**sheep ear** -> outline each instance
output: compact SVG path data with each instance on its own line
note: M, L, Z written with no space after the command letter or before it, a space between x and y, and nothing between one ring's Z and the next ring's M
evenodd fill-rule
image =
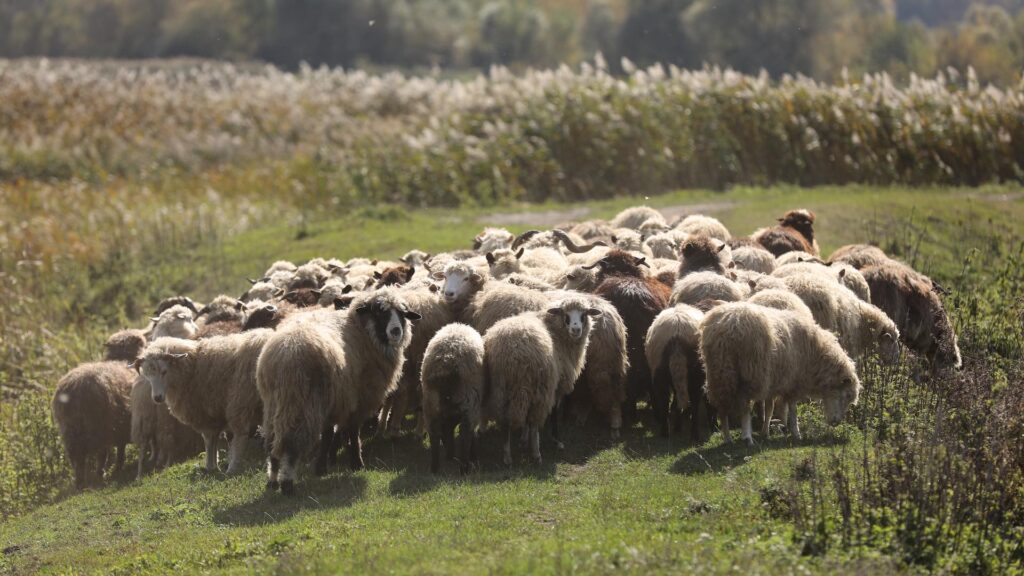
M781 223L784 222L785 219L783 218L777 218L777 222Z
M208 314L210 312L209 307L210 306L205 306L197 313L197 318L204 315Z
M346 284L342 290L342 294L347 294L351 292L354 289L352 285L350 285Z
M336 298L333 302L334 309L338 310L347 309L351 302L340 298Z
M844 267L842 270L841 268L838 274L838 277L841 278L845 277L846 271L846 270Z
M736 268L736 263L734 262L730 262L728 268L732 269Z
M377 259L373 259L372 261L371 259L371 265L376 266L378 264L378 260Z
M428 288L429 291L433 293L437 293L440 289L436 284L430 284Z
M235 310L240 310L244 309L245 305L245 303L240 300L236 300L234 306Z
M479 273L473 272L470 276L471 279L475 282L480 282L484 279L483 278Z
M421 315L415 312L411 311L404 311L403 314L405 318L409 320L414 322L419 320L423 317Z
M431 279L435 280L440 281L445 279L443 272L437 271L439 272L432 272L430 276L432 278Z
M559 307L552 307L547 310L547 313L553 315L561 315L563 314L563 310Z
M636 265L650 268L650 265L646 262L646 258L645 257L641 257L635 260Z
M753 280L748 280L748 284L751 290L756 290L757 283Z
M611 235L610 239L613 244L617 244L617 238L615 234Z
M516 254L516 258L519 259L521 259L525 251L525 248L520 248Z
M489 265L493 265L495 261L495 257L494 257L493 253L489 252L485 254L486 261L487 261Z
M159 317L157 315L156 317L152 317L150 318L152 322L156 323L159 319Z
M365 304L361 305L355 309L356 312L362 314L368 313L370 310L369 305Z
M273 293L273 297L281 297L285 295L285 293L284 289L279 288Z
M177 360L186 358L189 355L186 353L183 353L179 354L168 354L167 356L171 359Z
M318 297L322 295L322 291L319 289L313 289L309 291Z
M723 243L717 250L717 252L720 252L723 251L726 247L728 245Z
M191 313L182 312L182 313L177 314L176 317L183 320L188 319L192 319Z
M128 367L134 369L138 373L140 373L141 368L143 361L142 357L135 359L132 363L128 363Z
M246 278L249 283L251 284L255 284L259 281L258 280L251 278Z
M272 313L276 313L278 311L278 307L272 304L266 304L263 309L268 312Z
M407 270L406 279L407 281L411 280L415 274L415 266L410 266L408 272Z
M593 317L597 317L602 315L602 311L596 308L589 308L586 313L589 316Z
M374 278L379 280L380 278L381 280L382 276L381 272L377 271L375 271L373 275Z
M600 260L599 262L590 265L586 265L580 267L583 269L590 270L599 266L600 264Z

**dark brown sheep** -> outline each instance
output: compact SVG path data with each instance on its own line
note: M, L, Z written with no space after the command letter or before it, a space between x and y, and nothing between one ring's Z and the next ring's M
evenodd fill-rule
M720 243L705 235L695 235L689 237L680 247L679 252L680 264L677 276L682 278L693 272L708 271L724 275L730 260L728 256L728 246L724 243Z
M406 265L399 265L401 266L389 267L382 271L378 271L373 274L376 281L375 287L380 288L388 286L392 286L403 285L411 281L415 273L415 267Z
M124 463L126 446L130 441L131 423L130 396L135 374L124 360L124 356L138 357L146 343L135 336L135 331L122 331L111 336L107 343L108 358L101 362L83 364L70 371L58 382L51 407L54 421L61 434L67 458L73 467L76 487L82 489L90 483L89 460L94 458L98 477L102 480L111 447L116 449L115 470L120 470ZM132 352L125 343L142 344Z
M140 330L126 329L117 332L109 337L104 345L105 351L104 359L110 361L117 361L132 362L139 356L146 346L147 340L144 332Z
M872 304L883 310L897 325L901 340L912 350L925 356L931 363L933 369L959 368L962 362L956 336L939 294L942 289L927 277L904 264L893 260L888 260L882 263L865 267L861 271L870 289Z
M771 228L763 228L756 231L750 238L759 243L777 257L790 251L803 251L816 256L820 253L814 236L813 225L815 217L812 211L800 209L787 212L783 217L778 219L779 224Z
M643 267L648 266L644 259L620 250L612 250L594 266L599 267L595 293L609 301L621 315L627 331L627 352L629 367L627 374L627 399L623 410L625 418L635 417L636 403L646 391L649 395L656 415L667 414L670 389L665 386L655 386L645 354L644 341L649 328L654 319L667 305L671 292L670 288L644 273Z

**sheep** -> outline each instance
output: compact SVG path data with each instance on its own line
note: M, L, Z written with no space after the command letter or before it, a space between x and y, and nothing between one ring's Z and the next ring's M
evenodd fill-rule
M281 326L267 341L257 364L257 385L264 404L263 430L269 453L267 473L269 489L280 488L283 495L294 494L297 460L322 437L315 470L319 474L325 472L335 426L348 438L351 468L363 468L360 435L361 425L379 411L386 396L396 388L411 335L408 323L419 319L420 315L410 310L396 288L385 288L356 298L348 310L322 312Z
M675 230L692 235L704 235L715 239L722 242L728 243L732 238L730 233L726 227L718 220L712 217L698 214L693 214L686 217L673 228Z
M932 369L938 371L950 368L959 369L963 364L955 332L940 297L941 288L927 277L896 261L890 260L881 264L868 266L860 270L870 289L872 303L877 306L897 324L902 340L910 349L923 356L930 362Z
M160 316L162 312L175 305L180 305L189 309L194 315L198 315L198 309L196 303L190 298L186 296L176 296L163 299L158 305L154 313L154 316Z
M257 281L238 299L245 303L256 300L265 302L270 300L283 289L268 281Z
M196 442L197 434L171 416L165 404L158 404L153 401L149 381L138 374L132 386L130 399L131 415L131 441L138 451L137 478L144 476L146 462L152 462L159 468L199 452L202 446ZM167 309L154 321L149 340L165 337L197 339L199 330L193 321L191 311L180 305ZM124 360L134 362L147 343L144 339L133 356Z
M680 247L688 238L690 234L676 230L671 230L666 232L655 234L646 238L643 242L643 247L651 254L653 258L666 258L673 259L677 257Z
M278 260L273 263L265 272L263 276L268 278L277 272L287 272L294 273L298 267L292 262L284 260Z
M137 331L115 333L109 338L106 346L108 355L103 361L83 364L71 370L58 381L51 405L52 417L61 435L67 457L73 468L76 488L83 489L89 484L88 461L95 456L98 475L102 480L110 449L116 449L115 470L120 470L124 463L126 446L130 441L131 414L130 409L130 393L134 375L124 360L124 356L138 356L145 342Z
M601 220L588 220L574 225L567 231L577 235L585 240L603 240L611 237L614 229L607 221Z
M798 274L782 278L787 288L803 300L820 326L837 334L844 349L852 358L857 359L877 346L885 363L892 364L899 360L899 333L895 324L882 310L858 298L852 291L829 278L816 274Z
M656 217L650 218L642 223L637 230L644 238L672 230L663 217L660 215Z
M512 273L525 273L539 278L546 281L554 279L568 264L567 260L557 250L542 247L526 251L523 247L515 251L505 249L487 253L486 256L491 276L496 279L503 279Z
M176 338L159 338L149 345L145 353L136 363L139 372L150 382L153 400L158 403L166 402L171 414L183 423L198 431L203 436L206 452L205 470L212 472L218 469L217 439L223 430L231 433L227 474L239 473L246 442L250 434L255 432L261 420L262 404L255 386L256 364L264 344L274 332L265 328L242 333L208 338L196 341Z
M120 361L129 362L133 361L137 358L138 354L146 345L146 337L144 332L140 330L126 329L117 332L110 336L104 344L104 358L109 361ZM188 315L188 322L191 323L191 312L180 312Z
M801 250L815 256L820 254L813 230L815 216L810 210L793 210L778 219L780 225L770 228L762 228L752 233L751 238L765 247L777 257L787 252Z
M487 279L481 271L464 261L455 261L447 263L442 272L435 274L436 279L443 281L442 296L445 302L457 315L461 315L474 296L484 287Z
M836 281L851 290L862 300L871 303L870 290L866 280L860 272L847 264L838 263L823 264L818 258L809 261L805 260L780 266L771 275L778 278L784 278L789 276L808 273L824 275Z
M435 334L446 325L455 322L456 316L452 310L441 298L438 293L427 288L417 288L403 287L399 292L408 307L416 311L420 318L417 322L408 345L405 349L405 363L396 389L388 397L380 414L380 422L384 430L385 437L397 436L401 429L401 423L407 413L418 409L420 402L420 372L426 348Z
M318 306L322 297L322 290L313 288L297 288L281 295L277 298L280 302L289 304L298 309Z
M868 266L875 266L887 263L890 259L881 249L875 246L860 244L854 244L841 247L832 253L828 261L834 263L840 262L848 264L859 270Z
M516 238L514 234L505 229L488 227L475 237L473 243L472 247L475 252L479 254L483 254L501 249L507 249L511 247Z
M624 209L610 221L610 226L614 229L626 228L634 230L638 230L643 223L651 219L659 219L664 220L663 216L659 211L647 206L637 206Z
M196 320L199 327L199 337L201 338L219 335L231 334L240 332L243 325L245 302L226 295L219 295L200 310Z
M636 402L645 390L650 392L653 410L659 415L664 407L667 411L667 397L662 393L667 391L652 389L653 383L644 353L644 338L656 315L667 306L671 290L660 282L645 275L641 268L648 265L644 259L619 250L613 250L595 265L598 269L598 286L594 293L608 300L619 312L627 328L627 345L629 368L627 375L627 399L624 416L631 417L635 414Z
M704 375L699 353L700 323L705 315L699 310L684 303L663 310L655 318L646 335L645 344L646 358L656 380L667 381L657 385L662 387L669 386L674 393L677 406L680 411L690 409L691 423L690 428L691 438L697 442L701 441L699 426L699 408L703 405L707 414L706 400L703 393ZM669 434L669 411L659 415L663 435Z
M732 260L735 264L736 268L757 272L761 274L770 274L775 270L777 265L776 260L771 253L759 245L755 247L748 245L732 248Z
M780 396L788 405L789 431L796 438L800 438L795 402L807 398L821 398L824 402L826 421L834 427L843 419L849 405L856 403L860 390L860 384L853 361L844 351L835 336L801 314L769 308L744 302L722 304L708 312L701 324L700 352L706 373L705 389L709 402L717 408L724 440L731 443L728 414L739 411L743 438L753 445L750 408L750 401L767 401ZM766 414L766 421L770 421L772 414Z
M530 289L536 291L546 291L558 289L558 286L546 282L529 275L520 273L513 273L504 278L504 282L510 284ZM556 282L564 281L564 273L556 279Z
M600 310L601 315L594 317L586 353L585 366L569 398L569 405L581 420L593 409L606 418L613 440L619 437L622 424L622 406L626 399L626 377L629 366L627 347L627 331L624 321L614 306L602 298L595 296L588 296L593 308Z
M298 267L294 272L292 278L287 284L286 288L290 291L303 288L319 289L332 275L331 271L327 269L326 261L318 262L311 262Z
M476 294L461 315L461 320L480 332L484 334L497 322L524 312L540 310L547 304L548 300L544 294L531 289L499 282L489 284Z
M460 452L459 457L461 473L467 473L471 464L477 463L477 430L480 426L484 384L484 342L479 333L465 324L453 323L443 327L431 338L424 353L420 378L424 420L429 433L431 456L431 471L437 474L440 470L440 449L442 442L450 458L455 453L454 428L458 425L460 429Z
M431 254L415 249L407 252L400 258L401 262L406 265L413 268L422 267L430 260Z
M328 307L333 306L335 300L353 291L352 286L338 279L332 279L327 281L321 289L321 295L318 303L322 307Z
M572 265L564 271L560 283L561 287L568 290L574 290L582 292L593 292L597 286L597 272L592 268L582 265Z
M626 228L617 228L611 236L611 240L614 246L621 250L628 251L643 252L643 238L640 233L634 230Z
M703 235L692 235L680 246L680 262L677 276L681 279L694 272L708 271L724 275L731 263L731 251L726 244Z
M825 263L817 257L802 250L794 250L780 255L776 259L775 266L777 268L801 262L810 262Z
M775 309L788 311L802 315L812 320L814 319L812 312L800 297L787 289L765 289L752 294L746 301L749 303Z
M531 458L540 464L539 430L551 413L558 397L568 394L582 371L593 318L601 314L600 310L592 307L584 297L570 297L550 305L546 311L526 313L497 322L484 336L484 363L487 382L486 398L488 415L499 421L504 430L503 462L511 464L511 432L520 429L529 440Z
M673 305L684 304L695 305L701 301L710 299L731 302L743 300L749 292L748 286L732 281L727 277L717 273L708 271L702 271L690 274L676 282L672 290L669 301Z

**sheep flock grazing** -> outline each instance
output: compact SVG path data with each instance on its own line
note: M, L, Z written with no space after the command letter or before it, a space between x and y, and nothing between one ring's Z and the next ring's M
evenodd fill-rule
M730 426L739 425L743 441L754 443L753 407L760 406L758 433L767 438L773 414L793 437L800 438L797 403L820 399L828 425L838 425L861 392L859 369L916 354L935 371L959 368L962 362L940 284L871 245L842 246L826 260L820 255L813 211L798 208L744 237L733 236L717 219L696 213L671 222L658 211L642 205L625 210L609 221L593 220L518 235L500 228L485 228L460 251L410 250L398 260L316 258L300 264L278 260L256 274L240 297L218 295L204 305L179 295L158 303L149 326L110 335L103 360L72 368L58 383L51 408L79 489L103 478L112 448L119 469L129 442L138 450L138 476L204 452L206 473L222 473L218 446L228 443L227 475L251 471L253 462L245 462L247 443L265 450L267 487L295 494L300 471L308 461L314 475L326 474L344 448L352 470L364 468L363 439L386 443L396 436L413 434L429 443L431 471L441 473L443 457L456 461L463 475L485 465L513 465L512 438L517 433L530 460L541 463L542 436L561 448L560 420L614 440L640 425L667 436L685 431L691 442L705 443L717 429L731 443ZM486 445L500 445L501 454L478 453ZM501 438L497 444L479 442L487 433Z

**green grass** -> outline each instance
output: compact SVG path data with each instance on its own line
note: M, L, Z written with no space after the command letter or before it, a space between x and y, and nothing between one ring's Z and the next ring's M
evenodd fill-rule
M193 461L135 483L126 472L105 489L69 496L0 525L0 572L101 573L293 572L504 573L744 571L753 573L858 571L883 573L902 569L897 558L878 551L829 551L825 556L803 556L792 524L773 502L774 490L791 481L797 465L807 457L852 456L863 434L850 424L829 431L816 424L819 407L804 410L808 439L795 445L781 437L753 448L723 446L719 437L698 448L679 438L659 439L635 428L613 443L600 428L570 428L564 453L545 445L543 467L518 462L509 470L499 465L497 438L484 435L482 472L461 479L451 466L442 477L430 476L426 446L410 434L393 441L376 438L366 443L368 470L354 474L340 469L319 480L304 471L296 499L265 493L256 450L252 452L252 471L235 479L198 473ZM718 217L737 235L769 223L788 207L814 209L823 252L847 242L876 241L955 290L950 302L986 292L993 271L970 262L1011 259L1020 246L1024 216L1024 189L1012 186L971 189L846 188L738 188L726 193L680 192L652 198L646 203L663 208L695 203ZM247 285L243 277L258 274L275 258L305 259L313 255L395 257L412 247L433 251L466 246L493 210L411 210L366 208L350 216L297 226L285 224L259 228L161 264L168 292L187 291L204 300L219 292L240 293ZM606 217L642 198L587 203L588 217ZM580 206L507 206L499 212L551 212ZM970 356L988 347L987 342L967 334L961 343Z

